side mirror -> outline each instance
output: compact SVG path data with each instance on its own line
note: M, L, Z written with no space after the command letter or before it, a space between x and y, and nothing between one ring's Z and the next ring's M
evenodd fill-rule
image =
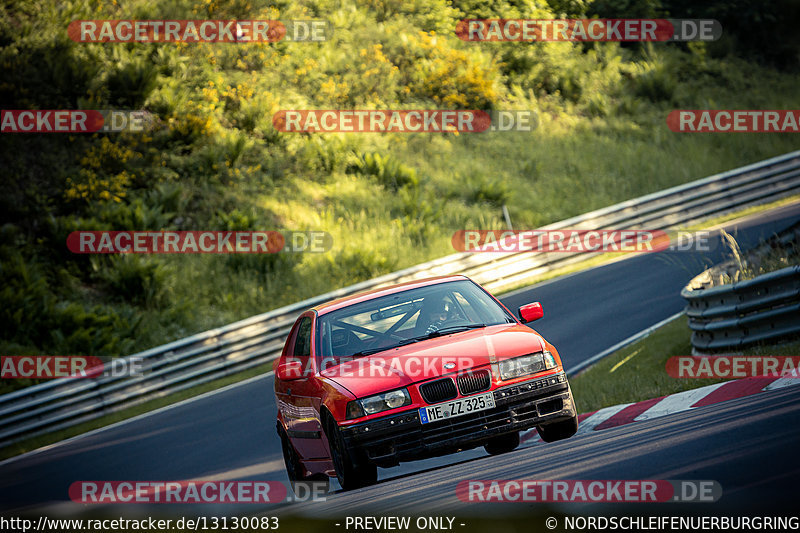
M282 381L290 381L299 379L303 377L303 366L300 360L289 360L278 364L275 373L276 378Z
M540 302L534 302L520 307L518 312L521 319L523 323L531 322L543 317L543 309Z

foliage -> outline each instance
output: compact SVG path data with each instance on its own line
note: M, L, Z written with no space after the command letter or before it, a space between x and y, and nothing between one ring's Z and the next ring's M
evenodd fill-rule
M516 227L534 227L794 149L793 138L776 134L680 135L667 131L663 118L673 107L797 108L797 75L760 64L762 57L785 69L791 68L790 37L770 47L753 43L771 23L783 29L778 3L766 8L752 36L736 28L733 11L714 1L708 10L680 0L548 0L368 0L247 1L243 0L133 0L129 2L23 0L0 6L0 102L2 109L146 109L158 117L158 128L140 133L69 135L2 134L0 142L0 256L0 343L26 353L126 354L453 252L449 237L460 228L503 228L501 207L507 205ZM625 45L610 43L466 43L452 32L458 19L571 16L663 16L716 16L733 35L724 43ZM65 236L77 230L319 230L331 233L335 248L326 253L214 256L88 256L69 253ZM87 44L70 41L66 29L70 20L127 18L328 19L336 30L322 43L181 44ZM529 109L540 116L537 131L470 134L301 134L276 132L271 117L280 109ZM758 4L736 0L741 12L756 20Z

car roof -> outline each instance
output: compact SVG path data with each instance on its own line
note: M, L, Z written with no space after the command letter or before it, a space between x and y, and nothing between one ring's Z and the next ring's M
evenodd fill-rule
M421 287L454 281L470 280L467 276L461 275L449 275L428 278L420 280L416 280L403 283L362 292L330 301L311 308L318 313L319 316L351 305L383 296Z

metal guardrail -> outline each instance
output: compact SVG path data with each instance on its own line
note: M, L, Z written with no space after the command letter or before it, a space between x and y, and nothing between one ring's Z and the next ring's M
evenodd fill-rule
M694 355L705 355L723 352L734 352L759 343L779 340L800 335L800 266L792 266L758 276L753 279L720 285L712 286L715 280L738 275L739 268L737 262L731 260L711 268L697 276L680 293L687 301L686 313L692 333L691 339ZM749 254L748 262L757 262L759 257L775 247L800 242L800 225L796 225Z
M269 362L279 355L284 341L297 315L304 310L332 299L371 289L425 277L461 273L469 276L490 290L496 291L522 283L540 274L591 258L597 254L512 252L508 253L462 253L454 254L337 290L228 325L207 331L129 356L141 362L142 375L138 377L103 377L92 379L58 379L0 396L0 446L40 434L62 429ZM540 229L669 229L765 202L800 193L800 150L788 154L614 205L549 225Z
M696 294L681 292L689 301L687 314L692 335L693 352L699 354L726 351L735 351L760 342L777 340L800 334L800 266L794 266L760 276L750 280L700 291Z

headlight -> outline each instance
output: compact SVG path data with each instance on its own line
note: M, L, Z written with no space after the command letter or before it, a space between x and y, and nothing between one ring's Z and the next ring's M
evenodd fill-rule
M399 407L405 405L407 401L410 403L410 398L408 397L408 393L403 390L397 390L388 393L384 395L384 400L387 406L391 409Z
M411 404L411 400L407 390L404 388L372 396L348 403L347 414L347 419L356 418L365 414L373 414ZM358 414L360 410L362 414Z
M522 356L504 360L499 362L499 368L501 380L508 380L549 369L556 367L556 362L554 357L549 351L539 352L539 353Z

